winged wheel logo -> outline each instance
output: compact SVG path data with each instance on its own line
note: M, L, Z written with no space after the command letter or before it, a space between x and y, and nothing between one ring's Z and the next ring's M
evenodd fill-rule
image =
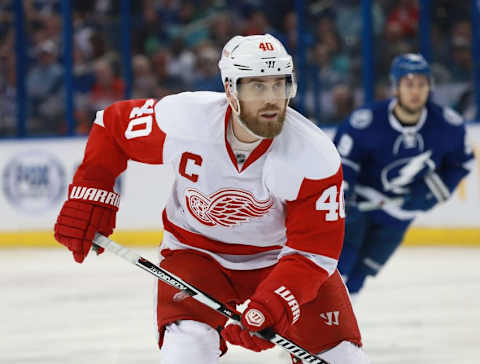
M247 221L250 219L264 216L273 205L273 201L270 197L268 200L260 201L256 199L250 192L236 189L222 189L209 196L205 196L200 192L194 189L187 189L185 192L186 204L189 211L198 221L205 225L212 226L218 225L226 227L234 226Z

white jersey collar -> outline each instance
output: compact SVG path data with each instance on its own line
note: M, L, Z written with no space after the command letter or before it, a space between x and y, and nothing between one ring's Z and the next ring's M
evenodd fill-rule
M409 133L416 132L422 128L425 123L427 116L428 112L426 107L423 108L419 121L415 125L409 126L403 126L395 116L393 112L394 107L397 103L397 99L393 98L390 102L388 106L388 116L389 122L393 129L397 130L401 133Z
M228 127L230 122L231 122L230 118L232 117L232 110L230 105L228 105L225 116L224 139L227 152L233 164L239 173L243 172L247 167L253 163L258 159L264 154L265 154L270 147L274 139L261 139L259 144L256 144L255 148L249 155L245 162L240 167L238 164L234 152L230 143L228 139Z

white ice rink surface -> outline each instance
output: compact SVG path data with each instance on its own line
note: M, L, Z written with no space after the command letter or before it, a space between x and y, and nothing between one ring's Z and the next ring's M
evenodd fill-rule
M106 253L98 257L91 255L83 265L76 264L65 249L0 249L0 364L150 364L159 363L160 354L156 347L153 320L153 277L114 255ZM400 249L378 277L369 281L356 309L366 351L374 364L480 364L480 248L421 248L405 247ZM220 360L220 364L289 364L287 357L275 349L258 354L234 347ZM146 258L156 262L155 249L135 249Z

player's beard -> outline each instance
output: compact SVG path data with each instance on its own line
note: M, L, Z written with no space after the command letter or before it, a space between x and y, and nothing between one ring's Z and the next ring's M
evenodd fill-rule
M280 134L283 128L284 123L286 114L286 102L284 107L282 111L281 108L275 105L266 106L266 107L255 114L251 113L245 111L246 108L241 105L240 118L241 122L253 133L257 136L270 139ZM278 115L274 119L270 120L260 119L259 113L265 113L266 112L278 112Z

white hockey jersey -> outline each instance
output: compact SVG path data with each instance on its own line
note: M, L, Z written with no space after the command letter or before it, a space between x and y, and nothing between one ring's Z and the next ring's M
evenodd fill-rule
M226 135L231 112L224 93L204 92L187 92L165 97L159 101L153 99L118 102L98 113L88 141L84 159L74 178L95 180L95 171L108 172L109 180L103 183L113 185L113 181L126 167L128 159L151 164L172 163L176 174L173 190L163 213L163 222L165 231L162 249L194 249L210 255L223 266L230 269L255 269L274 265L282 257L293 255L301 256L305 270L324 271L326 278L335 271L343 240L344 228L344 208L341 164L339 155L329 137L295 110L288 108L283 130L279 136L261 142L239 169Z

